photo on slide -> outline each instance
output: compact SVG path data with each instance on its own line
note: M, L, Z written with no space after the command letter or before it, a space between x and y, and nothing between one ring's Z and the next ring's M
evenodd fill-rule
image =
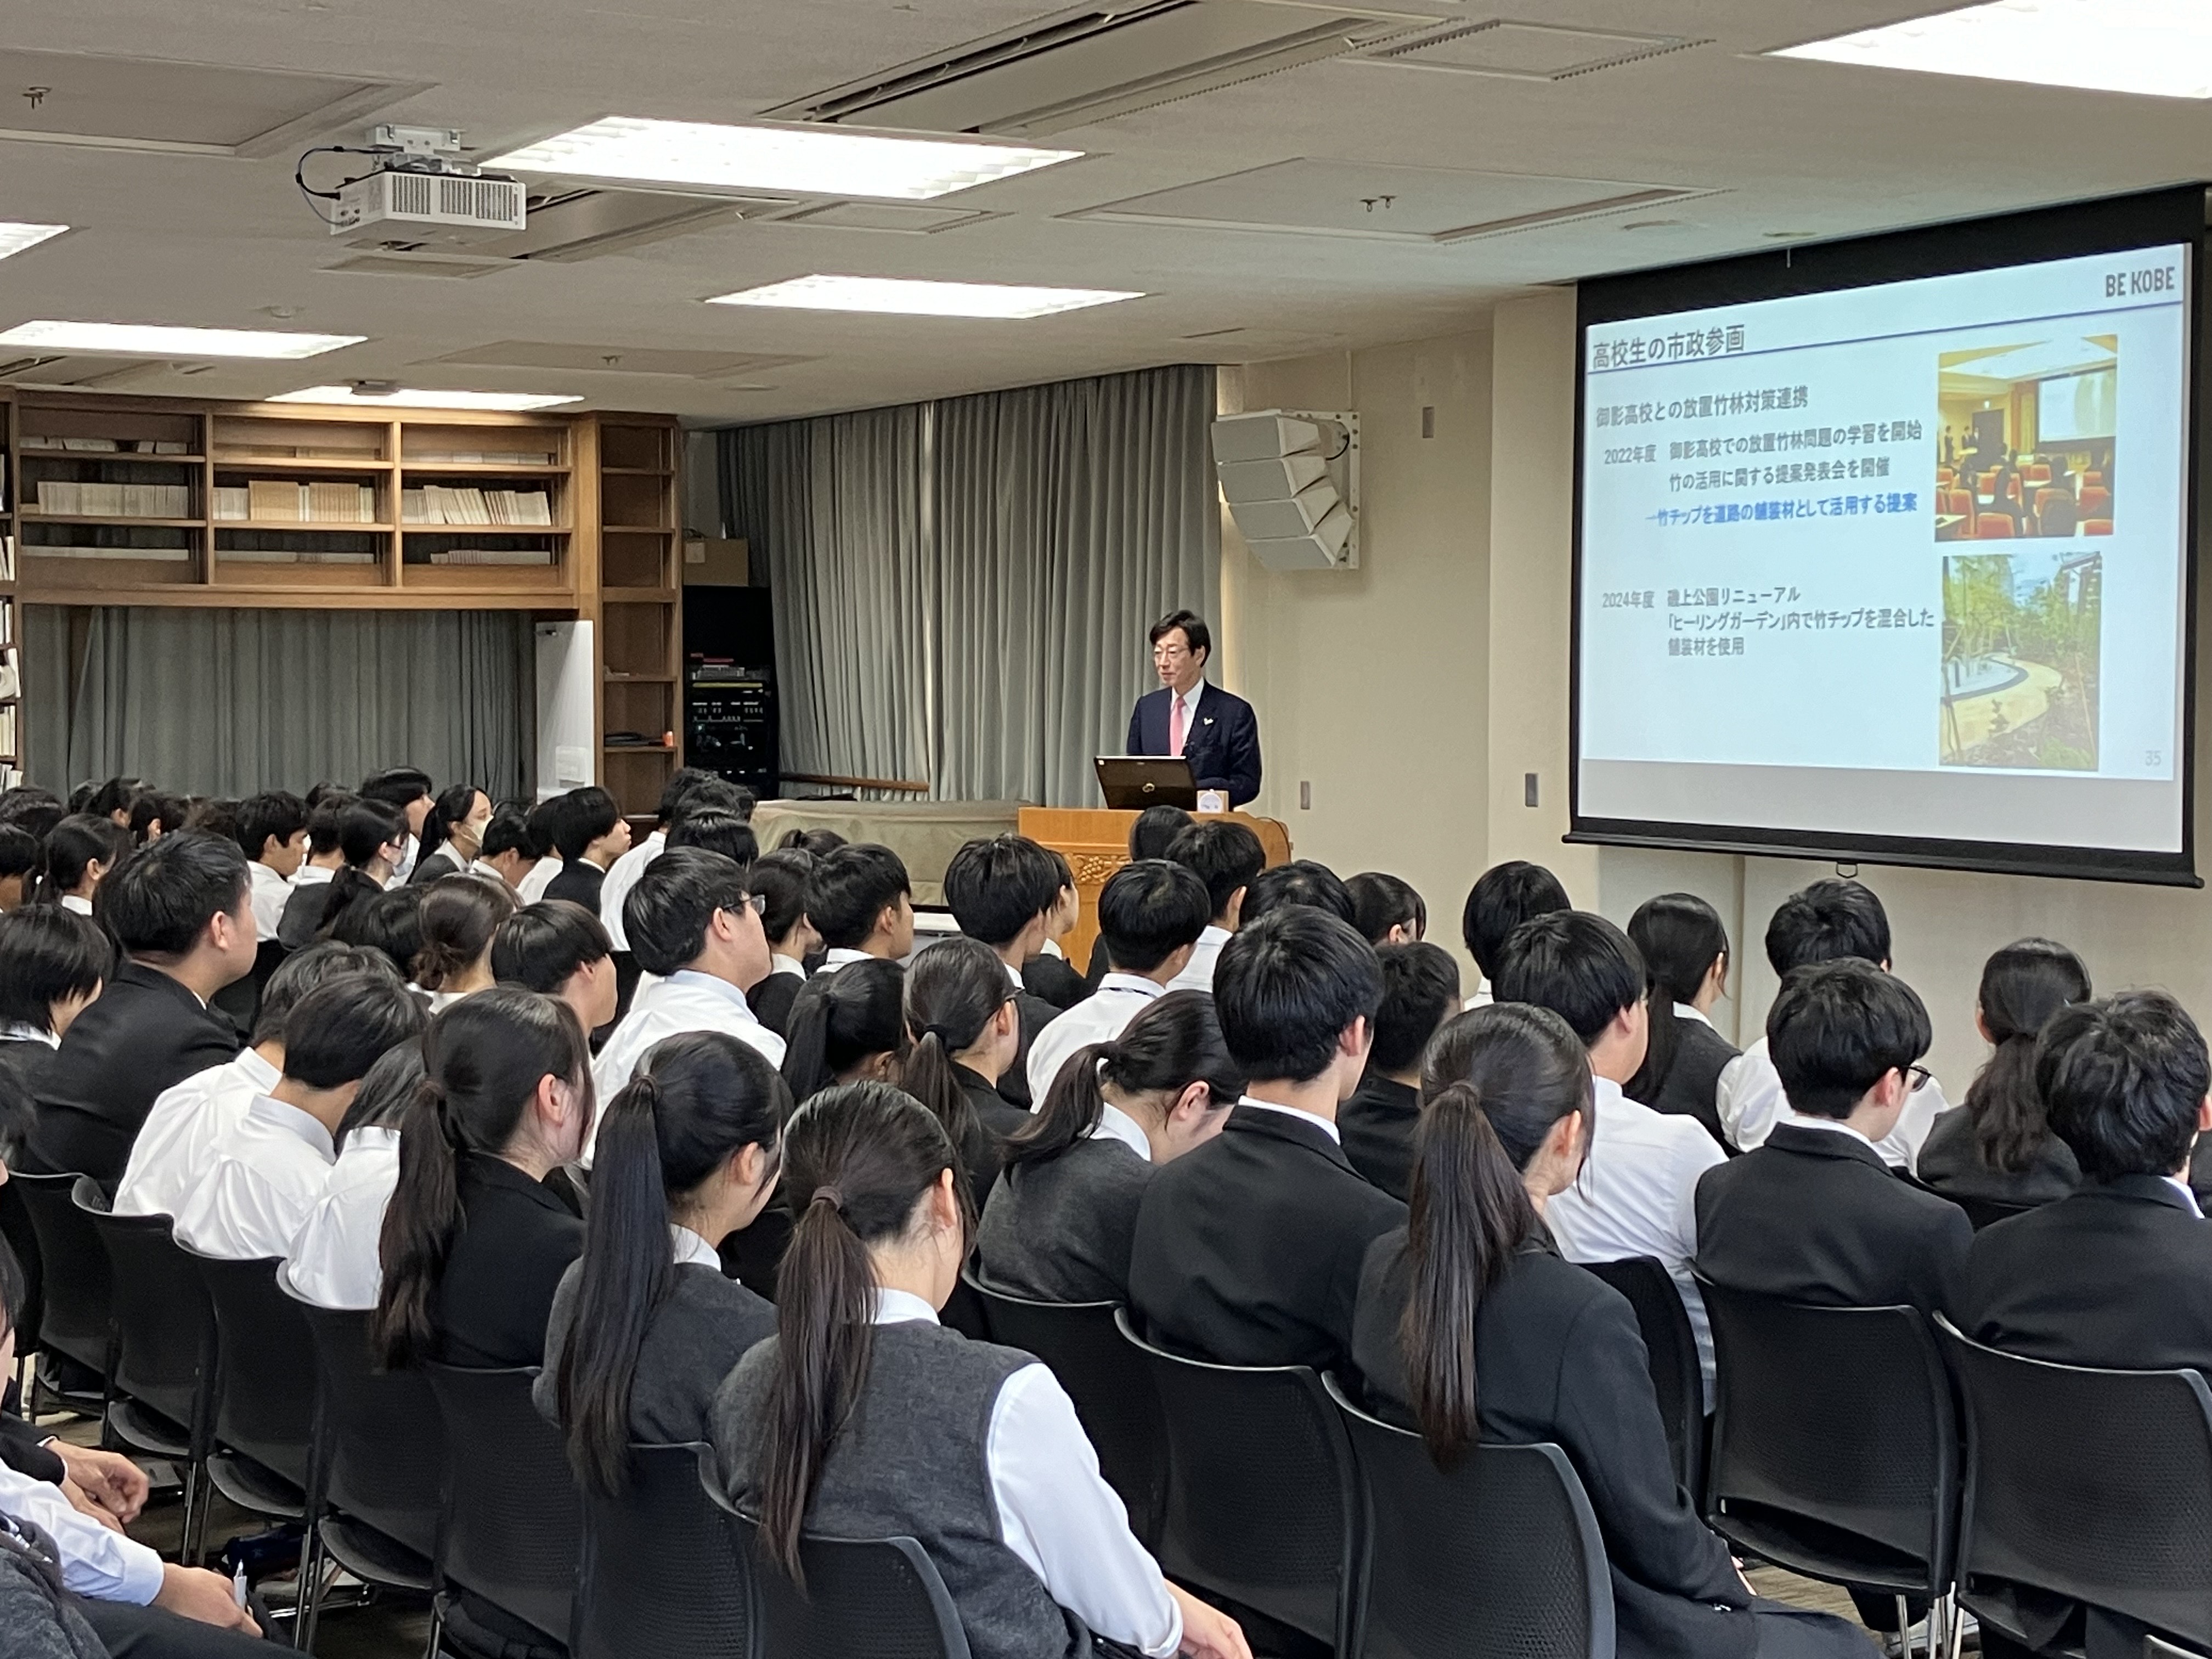
M1934 525L1937 541L2002 541L2110 536L2113 529L2118 355L2116 334L2061 336L1942 352L1937 358L1939 395Z
M2098 770L2102 554L2040 550L2032 551L1959 555L1944 559L1939 758L1944 767L2090 772Z

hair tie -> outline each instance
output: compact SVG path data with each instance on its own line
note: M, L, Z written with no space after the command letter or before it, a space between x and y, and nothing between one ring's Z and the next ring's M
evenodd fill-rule
M845 1201L842 1194L835 1186L823 1185L815 1188L809 1205L826 1202L832 1209L842 1216Z

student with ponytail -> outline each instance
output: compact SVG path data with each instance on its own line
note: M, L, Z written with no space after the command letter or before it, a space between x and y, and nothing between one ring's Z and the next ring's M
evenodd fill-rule
M1623 1296L1556 1254L1543 1218L1547 1202L1574 1182L1589 1148L1592 1076L1583 1044L1562 1017L1532 1005L1496 1003L1459 1015L1439 1034L1425 1076L1407 1223L1370 1245L1360 1279L1352 1351L1371 1411L1420 1433L1439 1468L1450 1468L1476 1443L1559 1443L1574 1463L1595 1512L1612 1576L1619 1659L1693 1653L1721 1659L1841 1659L1866 1652L1864 1634L1840 1620L1757 1601L1676 1480L1634 1313Z
M418 885L466 872L482 848L485 830L492 816L493 805L488 794L472 784L458 782L437 794L421 829L416 860L408 880Z
M904 1010L904 970L896 960L867 957L810 980L793 1004L781 1072L798 1104L834 1084L866 1080L885 1080L896 1075L908 1046Z
M413 983L428 995L434 1012L467 995L489 988L495 982L491 959L493 941L500 927L517 909L516 898L504 884L477 877L454 875L435 879L422 887L419 908L422 945L413 961ZM421 884L419 866L416 884Z
M1920 1151L1915 1170L1921 1181L1946 1197L2030 1206L2068 1196L2081 1184L2081 1170L2072 1151L2051 1131L2034 1077L2034 1057L2039 1035L2062 1007L2089 1001L2094 994L2087 969L2073 951L2048 939L2030 937L2002 947L1987 959L1980 982L1976 1014L1977 1029L1995 1049L1968 1091L1961 1109L1939 1115Z
M979 1232L980 1273L988 1284L1014 1295L1054 1304L1127 1300L1130 1256L1139 1206L1154 1170L1218 1134L1246 1082L1226 1048L1210 994L1188 990L1170 993L1146 1007L1116 1039L1080 1048L1069 1059L1031 1123L1007 1143L1005 1172L989 1194Z
M546 1175L578 1157L593 1113L586 1037L567 1005L535 993L501 987L473 995L439 1013L424 1036L425 1079L402 1122L398 1183L385 1213L379 1246L382 1285L370 1324L371 1340L385 1364L403 1367L428 1358L471 1366L530 1366L542 1364L548 1316L560 1279L583 1249L584 1225L544 1183Z
M406 820L399 808L378 800L362 798L349 804L339 814L337 839L344 862L330 883L314 936L319 939L343 937L335 931L349 908L370 899L390 885L405 854L409 840Z
M1649 981L1647 1049L1644 1063L1622 1089L1626 1097L1664 1113L1693 1116L1725 1150L1728 1146L1716 1103L1721 1074L1740 1053L1711 1024L1710 1011L1726 993L1731 950L1724 923L1711 903L1689 893L1667 893L1645 901L1634 913L1626 931L1644 957Z
M106 817L82 814L64 817L46 840L44 872L34 902L57 904L89 917L93 897L102 878L134 847L131 832Z
M714 1392L745 1352L776 1328L775 1307L723 1273L717 1248L723 1237L750 1224L770 1199L780 1172L780 1138L790 1097L780 1077L759 1051L724 1033L690 1032L666 1038L648 1052L639 1072L609 1105L598 1138L583 1255L562 1277L549 1321L545 1364L533 1391L540 1412L565 1430L568 1455L580 1479L611 1494L625 1485L630 1443L667 1443L705 1440Z
M905 1023L912 1045L901 1066L900 1085L932 1110L960 1150L973 1206L979 1212L1003 1165L1005 1139L1031 1124L1030 1112L1006 1102L997 1091L1000 1081L1018 1059L1022 1039L1018 999L1024 994L997 951L979 939L960 936L939 942L918 954L904 976Z
M1179 1652L1213 1659L1249 1659L1241 1631L1224 1615L1169 1584L1131 1533L1063 1389L1049 1370L1023 1352L968 1340L938 1323L967 1253L970 1224L957 1151L939 1120L912 1097L883 1083L833 1086L801 1107L785 1130L786 1190L799 1218L781 1280L776 1334L741 1358L714 1401L711 1440L732 1501L759 1520L765 1564L801 1583L801 1535L915 1537L945 1581L975 1659L1048 1659L1086 1650L1085 1631L1161 1659Z

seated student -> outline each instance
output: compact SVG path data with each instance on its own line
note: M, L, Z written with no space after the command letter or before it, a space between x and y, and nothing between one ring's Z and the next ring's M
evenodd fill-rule
M0 915L0 1165L16 1158L32 1128L41 1079L70 1024L97 999L114 968L114 951L109 938L90 920L58 907L29 906Z
M1217 1135L1245 1087L1243 1075L1230 1057L1209 994L1172 991L1143 1008L1117 1038L1076 1051L1031 1121L1008 1139L1004 1171L988 1194L978 1232L979 1272L987 1283L1012 1295L1056 1304L1127 1300L1131 1250L1139 1203L1155 1170Z
M818 973L830 973L848 963L872 957L901 961L912 952L914 928L910 881L902 861L890 848L870 843L844 845L819 858L810 875L805 909L828 953Z
M518 885L518 894L526 905L544 900L550 883L562 872L562 862L554 839L554 827L564 809L557 804L565 798L557 795L538 801L525 814L525 826L528 839L527 849L534 861Z
M826 857L830 853L848 844L847 838L827 828L795 826L785 833L777 842L775 851L800 851L817 860Z
M93 915L93 898L102 878L133 849L129 832L102 817L82 815L63 819L47 838L45 849L45 874L40 894L40 902L53 902L85 916Z
M696 802L707 792L702 789L688 802L667 833L667 848L697 847L720 854L748 868L759 858L758 840L749 823L735 812L719 807L699 806Z
M611 957L611 944L597 916L582 907L558 900L525 905L500 926L492 944L491 965L495 982L537 991L568 1004L586 1031L596 1031L615 1018L617 1002L617 975Z
M337 1157L319 1196L290 1243L282 1275L293 1292L314 1306L364 1312L376 1306L381 1275L378 1246L385 1213L398 1179L400 1122L425 1074L422 1046L419 1041L402 1043L385 1052L366 1074L336 1133Z
M540 1413L563 1430L577 1476L604 1492L620 1491L629 1469L628 1445L705 1441L715 1391L747 1350L776 1329L776 1309L723 1273L717 1248L721 1239L750 1224L769 1200L780 1176L780 1138L791 1099L781 1079L759 1052L723 1034L697 1031L665 1039L608 1109L597 1145L583 1255L563 1274L549 1319L545 1364L532 1389Z
M29 902L43 859L42 847L37 836L19 823L0 822L0 913L7 913Z
M1156 1172L1139 1206L1130 1266L1130 1305L1142 1328L1166 1347L1230 1364L1338 1366L1348 1357L1360 1263L1371 1240L1405 1222L1405 1206L1359 1176L1340 1146L1335 1116L1365 1069L1382 984L1373 951L1349 924L1308 905L1294 905L1241 928L1221 954L1214 1000L1231 1060L1251 1081L1218 1136Z
M161 790L149 788L141 790L132 799L127 824L135 843L143 847L186 827L191 805L183 798Z
M1131 824L1129 838L1129 860L1133 862L1167 858L1169 849L1176 837L1197 821L1189 811L1176 806L1158 805L1143 809ZM1085 988L1082 995L1096 990L1109 967L1102 939L1095 939L1090 960L1082 977ZM1079 995L1062 1004L1057 997L1048 997L1056 1006L1071 1006L1082 997ZM1066 882L1070 896L1074 892L1072 874Z
M1249 883L1240 914L1241 925L1250 925L1274 909L1286 905L1319 908L1352 925L1355 915L1351 896L1341 880L1328 866L1313 860L1297 860L1262 871Z
M903 977L905 1050L896 1082L938 1116L962 1155L973 1208L979 1213L1002 1166L1006 1139L1032 1122L1029 1109L1009 1103L1000 1091L1001 1078L1015 1063L1020 1041L1018 984L1011 981L1002 957L979 939L956 936L919 951ZM839 975L834 989L851 975Z
M357 793L362 799L387 805L401 816L405 832L404 852L392 876L404 882L418 860L420 842L428 817L434 808L434 785L428 774L415 767L399 766L377 772L364 780Z
M176 1214L206 1176L216 1146L244 1120L253 1100L275 1088L283 1074L285 1024L297 1004L327 979L372 972L398 983L398 975L380 952L325 942L289 957L271 977L261 1000L251 1044L223 1063L204 1069L167 1089L154 1101L134 1142L112 1206L114 1214Z
M472 877L456 875L421 882L419 912L422 944L414 960L412 983L428 994L429 1007L434 1012L463 997L489 988L497 981L489 957L497 929L517 910L516 901L508 888Z
M2075 952L2052 941L2031 937L2002 947L1988 958L1981 977L1976 1010L1976 1029L1994 1048L1990 1060L1972 1083L1961 1108L1938 1116L1921 1149L1915 1172L1922 1182L1947 1197L2027 1206L2065 1197L2080 1185L2081 1172L2068 1145L2052 1133L2033 1073L2039 1034L2061 1008L2090 1000L2093 993L2087 969Z
M1048 848L1060 883L1054 902L1047 914L1046 939L1038 953L1023 964L1024 988L1052 1006L1063 1010L1072 1007L1092 993L1106 969L1103 944L1095 941L1091 960L1096 974L1080 973L1067 961L1062 944L1081 921L1081 898L1065 855Z
M1650 981L1646 1060L1623 1089L1628 1097L1665 1113L1693 1117L1727 1151L1728 1147L1715 1104L1719 1078L1739 1052L1712 1028L1710 1009L1726 994L1730 945L1719 914L1705 900L1684 892L1656 896L1638 907L1630 921L1626 933L1643 957Z
M1158 998L1185 966L1213 910L1203 881L1188 869L1164 860L1134 861L1113 872L1102 890L1098 908L1101 934L1110 967L1094 994L1045 1024L1031 1045L1027 1066L1031 1101L1042 1102L1069 1056L1087 1044L1111 1040L1149 1002Z
M499 880L511 890L519 893L523 881L538 860L532 849L526 814L510 805L501 805L486 824L478 852L468 866L468 872Z
M1492 981L1506 939L1524 922L1540 915L1572 908L1571 901L1555 875L1544 866L1524 860L1509 860L1488 868L1472 887L1462 913L1462 942L1478 968L1478 985L1465 1004L1469 1010L1492 1001Z
M1239 926L1248 888L1266 867L1266 855L1256 835L1245 824L1216 817L1192 824L1170 844L1165 858L1190 870L1206 885L1212 916L1194 947L1191 958L1169 988L1211 991L1213 971L1221 948Z
M1591 913L1567 910L1541 914L1513 932L1496 959L1496 1000L1533 1004L1559 1014L1586 1047L1593 1075L1592 1155L1577 1183L1548 1204L1545 1217L1563 1256L1577 1264L1649 1255L1664 1266L1683 1298L1698 1343L1708 1395L1714 1374L1710 1328L1689 1265L1697 1244L1691 1225L1691 1200L1702 1176L1725 1160L1723 1151L1694 1120L1660 1114L1625 1097L1621 1086L1642 1065L1647 1043L1646 969L1632 942L1613 924ZM1425 1097L1462 1077L1468 1036L1457 1019L1442 1032L1429 1058Z
M823 973L809 981L793 1004L781 1073L799 1104L836 1082L896 1079L910 1046L904 1012L904 969L896 962L872 958L852 964L852 975Z
M561 807L552 821L554 844L562 859L561 871L545 888L545 897L577 902L597 911L606 871L630 846L630 830L611 793L595 786L574 790L557 799Z
M236 1028L206 1006L209 998L252 968L256 947L245 859L236 845L200 832L181 831L131 855L100 885L95 918L115 939L124 957L100 999L71 1024L43 1076L27 1162L44 1171L85 1173L106 1184L121 1178L137 1134L157 1095L177 1081L235 1056L240 1046Z
M763 1024L781 1036L787 1034L790 1006L807 978L805 959L820 945L819 936L808 921L805 911L807 886L813 862L812 855L794 849L768 854L757 860L747 872L753 892L764 902L761 921L770 951L769 973L747 992L748 1002Z
M1063 1010L1026 989L1023 971L1028 962L1041 954L1060 889L1059 872L1051 853L1036 842L1017 834L970 840L957 850L947 865L943 883L944 897L962 933L991 949L1004 966L1004 976L1016 994L1013 1003L1018 1021L1017 1054L994 1080L1006 1102L1025 1111L1032 1103L1025 1062L1037 1033Z
M423 946L422 911L424 889L397 882L390 888L349 903L331 925L327 936L332 941L373 950L385 956L403 978L411 975Z
M1425 936L1426 906L1417 890L1401 878L1382 872L1361 872L1346 879L1345 886L1354 904L1354 926L1376 946L1421 942Z
M1791 970L1768 1015L1766 1035L1790 1107L1759 1149L1711 1170L1697 1183L1695 1261L1706 1278L1731 1287L1818 1305L1861 1307L1910 1304L1927 1312L1954 1310L1972 1229L1958 1206L1894 1177L1876 1148L1905 1108L1917 1062L1931 1038L1928 1015L1911 988L1864 959L1843 958Z
M1838 1619L1756 1601L1733 1564L1728 1544L1706 1528L1677 1481L1635 1314L1619 1291L1561 1260L1546 1227L1551 1207L1575 1181L1593 1142L1586 1109L1592 1082L1584 1046L1560 1017L1541 1008L1503 1002L1465 1013L1454 1024L1464 1037L1461 1076L1427 1101L1418 1137L1409 1219L1370 1247L1361 1275L1352 1351L1371 1411L1421 1433L1431 1456L1446 1468L1476 1443L1556 1443L1569 1455L1589 1494L1613 1584L1616 1652L1624 1659L1677 1656L1847 1659L1869 1653L1863 1634Z
M1858 958L1890 970L1891 936L1886 912L1877 895L1857 882L1832 878L1814 882L1784 902L1770 921L1765 941L1766 954L1778 979L1802 965L1845 958ZM1760 1144L1786 1107L1783 1084L1770 1054L1767 1037L1760 1036L1723 1070L1717 1087L1717 1112L1730 1143L1747 1152ZM1915 1072L1916 1085L1895 1127L1881 1137L1877 1149L1891 1167L1910 1170L1936 1119L1949 1107L1940 1085L1923 1067Z
M418 1000L385 975L367 973L327 979L299 1001L285 1021L283 1073L276 1085L252 1101L243 1120L215 1139L204 1175L175 1211L174 1231L179 1242L200 1255L238 1261L283 1257L325 1191L336 1156L334 1138L365 1076L385 1051L420 1037L426 1017Z
M37 786L17 785L0 792L0 823L23 829L41 841L71 809L52 792Z
M547 1322L559 1279L582 1250L584 1224L544 1182L546 1175L580 1157L595 1109L586 1036L568 1006L537 994L501 986L455 1004L432 1020L424 1040L425 1080L402 1121L398 1179L386 1212L379 1250L383 1279L370 1325L371 1343L384 1364L405 1367L423 1358L478 1368L541 1365Z
M600 890L599 917L618 951L629 951L620 909L635 880L668 844L668 834L684 800L702 785L720 781L714 775L698 768L678 768L665 781L657 805L653 826L643 839L635 842L610 865Z
M337 830L343 865L320 892L321 904L309 932L313 938L331 939L349 908L362 904L392 886L410 842L401 811L384 802L363 799L352 801L339 810Z
M307 854L291 878L275 937L289 950L298 951L312 941L330 896L326 888L346 862L339 838L343 811L356 799L343 791L332 791L309 805L307 823Z
M471 783L456 783L437 794L420 828L417 855L409 877L410 884L423 884L465 872L478 854L494 806L488 794Z
M239 804L235 836L247 860L257 933L264 940L278 939L285 905L292 894L291 879L302 866L307 853L307 809L301 798L283 790L255 794Z
M1432 944L1386 944L1376 951L1382 978L1382 997L1374 1020L1374 1038L1365 1076L1337 1115L1345 1153L1359 1172L1374 1184L1402 1200L1407 1196L1415 1129L1420 1109L1419 1084L1424 1054L1437 1033L1458 1009L1462 986L1457 965L1448 951Z
M1088 1650L1086 1631L1161 1659L1179 1652L1213 1659L1249 1659L1240 1632L1225 1616L1168 1583L1133 1535L1059 1382L1029 1354L966 1340L937 1322L968 1253L969 1225L957 1174L958 1155L938 1120L911 1098L881 1083L847 1085L826 1093L792 1119L785 1135L786 1182L798 1220L781 1282L777 1335L752 1347L720 1386L709 1425L720 1477L732 1502L758 1517L766 1569L796 1576L801 1535L916 1538L945 1580L975 1659L1043 1659Z

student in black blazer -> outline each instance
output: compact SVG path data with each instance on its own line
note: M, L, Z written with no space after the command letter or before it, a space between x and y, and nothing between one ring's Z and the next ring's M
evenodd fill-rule
M1336 1114L1364 1070L1382 984L1372 950L1349 924L1309 906L1291 905L1239 930L1224 947L1215 974L1215 1002L1231 1060L1252 1081L1218 1136L1157 1172L1139 1206L1130 1268L1130 1304L1140 1327L1163 1346L1222 1364L1336 1366L1348 1356L1361 1262L1370 1241L1405 1220L1405 1206L1358 1175L1339 1145Z
M630 846L630 830L612 795L595 786L573 790L555 799L559 810L553 817L554 842L562 860L561 870L545 889L544 898L580 903L597 915L606 869Z
M237 1028L206 1005L215 994L252 969L257 948L246 860L234 842L203 831L180 831L132 853L103 879L95 898L95 917L118 941L125 957L98 1000L74 1021L41 1075L27 1162L34 1169L90 1175L111 1188L122 1177L133 1142L156 1096L185 1078L234 1058L242 1044Z
M402 1121L398 1182L384 1218L380 1251L383 1279L370 1335L385 1364L402 1367L425 1358L474 1368L534 1366L543 1363L549 1315L562 1278L583 1249L584 1224L544 1183L546 1176L580 1156L594 1108L585 1032L567 1005L536 993L502 985L453 1004L434 1018L424 1040L426 1082Z
M410 884L422 884L466 871L479 852L494 807L489 795L471 783L452 784L437 795L420 831L418 858L409 878Z
M1696 1266L1709 1279L1733 1288L1820 1305L1856 1307L1910 1304L1929 1312L1954 1309L1972 1228L1963 1210L1893 1176L1873 1144L1890 1132L1905 1105L1931 1035L1926 1012L1911 988L1868 961L1849 958L1799 967L1787 975L1766 1023L1770 1050L1791 1109L1760 1148L1705 1172L1695 1190Z
M1049 850L1018 834L971 840L957 851L945 868L943 895L963 934L986 945L997 955L1014 990L1019 1041L1013 1063L997 1079L996 1088L1008 1103L1026 1112L1033 1103L1025 1066L1036 1032L1064 1010L1027 989L1023 973L1025 964L1041 955L1060 889L1059 867Z
M1423 1055L1439 1027L1459 1010L1461 983L1456 963L1441 946L1419 942L1382 946L1376 953L1384 993L1375 1019L1375 1036L1365 1076L1337 1115L1345 1152L1355 1168L1372 1183L1402 1200L1407 1197L1419 1105L1419 1087Z
M746 993L749 1006L763 1025L780 1036L787 1036L791 1006L807 980L805 959L820 941L805 913L807 883L815 861L812 855L798 848L766 854L752 862L747 876L753 894L763 902L762 927L771 952L770 972Z
M1132 755L1181 755L1188 760L1197 789L1226 791L1231 807L1241 806L1258 796L1261 780L1261 757L1256 716L1249 702L1204 681L1204 671L1211 655L1211 632L1204 621L1188 611L1176 611L1156 623L1149 634L1160 689L1139 697L1132 712L1125 751ZM1176 706L1183 705L1180 734L1176 731Z
M1655 896L1637 908L1626 931L1643 955L1650 979L1646 1056L1643 1065L1622 1090L1627 1097L1659 1111L1691 1116L1701 1123L1724 1150L1730 1150L1718 1115L1717 1092L1721 1073L1741 1052L1720 1036L1709 1019L1710 1010L1726 993L1730 953L1725 927L1714 907L1692 894L1674 893Z
M960 936L931 945L915 955L900 990L908 1048L899 1061L898 1082L936 1115L960 1152L972 1206L978 1214L1002 1166L1006 1138L1031 1122L1030 1113L1004 1098L1002 1074L1013 1062L1019 1042L1018 993L997 952L980 939ZM845 972L867 972L867 964L855 964Z

